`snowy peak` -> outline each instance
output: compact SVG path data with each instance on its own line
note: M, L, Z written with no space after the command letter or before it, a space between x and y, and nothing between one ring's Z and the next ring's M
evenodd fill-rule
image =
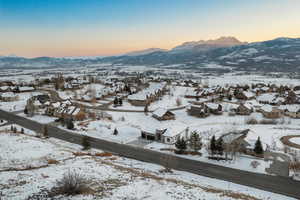
M150 48L142 50L141 50L130 52L124 55L131 56L137 56L144 55L156 52L162 52L167 51L166 49L156 48Z
M238 45L247 44L245 43L240 41L234 37L221 37L215 40L210 40L206 41L206 44L212 44L224 46L234 46Z
M186 42L172 49L172 51L202 51L209 50L213 48L228 47L246 44L248 44L240 41L234 37L220 37L220 38L213 40L206 40L208 41L202 40L196 41Z

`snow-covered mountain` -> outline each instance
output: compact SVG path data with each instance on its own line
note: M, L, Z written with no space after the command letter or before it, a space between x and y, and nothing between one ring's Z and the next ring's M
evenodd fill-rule
M206 51L211 50L217 48L225 47L229 47L246 44L248 44L240 41L234 37L220 37L220 38L213 40L206 40L208 41L203 40L187 42L175 47L170 51L175 53L187 51Z
M163 52L167 51L166 49L156 48L150 48L142 50L141 50L130 52L123 55L132 56L137 56L144 55L156 52Z
M169 51L163 49L153 48L145 50L133 52L122 56L100 57L89 57L72 59L68 58L61 58L41 57L37 58L7 57L0 57L0 68L29 67L35 66L42 67L63 67L86 66L101 63L108 63L122 65L143 65L147 66L152 65L178 65L198 68L207 66L208 62L229 68L238 70L255 71L265 71L269 72L276 71L300 71L300 38L279 38L267 41L251 43L244 43L239 41L233 37L222 37L215 40L188 42L178 46Z
M92 60L104 58L106 56L68 56L66 57L59 57L62 59L79 60Z

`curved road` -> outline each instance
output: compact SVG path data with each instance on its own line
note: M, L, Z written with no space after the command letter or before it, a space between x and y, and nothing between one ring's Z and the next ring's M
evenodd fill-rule
M298 199L300 198L300 183L289 178L253 173L236 169L229 168L198 161L192 160L171 155L168 155L169 165L171 169L180 170L208 177L214 178L252 187L263 190L288 196ZM121 144L90 137L88 137L91 147L114 153L126 157L146 162L158 164L163 164L163 160L166 158L166 154L124 144ZM4 119L11 122L32 130L38 132L42 131L43 124L30 120L2 110L0 110L0 118ZM63 130L53 126L48 125L48 132L49 136L73 143L77 144L81 144L82 136L78 134Z

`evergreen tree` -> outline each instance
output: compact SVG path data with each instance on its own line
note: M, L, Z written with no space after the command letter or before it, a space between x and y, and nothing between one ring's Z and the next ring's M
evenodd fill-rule
M21 128L21 133L24 134L24 128Z
M43 128L43 136L47 138L48 138L48 129L47 125L44 125Z
M259 155L263 154L263 149L262 144L260 140L260 138L259 136L255 144L254 151L255 153Z
M202 148L202 144L201 139L199 135L196 131L195 131L191 133L190 142L189 144L190 148L194 150L195 151L197 151L201 149Z
M210 144L210 149L212 154L214 155L215 154L217 149L216 146L216 140L214 135L211 139Z
M74 124L72 120L70 118L67 122L67 129L73 129L74 128Z
M113 134L114 135L118 135L118 131L115 127Z
M147 113L149 112L148 105L147 103L144 108L144 112Z
M13 125L11 125L10 129L13 133L14 129Z
M178 150L178 153L181 154L186 150L187 146L186 141L182 138L179 137L176 142L175 145L175 146Z
M24 112L24 114L28 115L28 111L27 107L25 107Z
M122 98L119 98L118 103L121 107L123 103Z
M119 102L117 97L115 97L114 100L113 104L115 105L113 106L117 106Z
M90 145L89 140L87 136L83 136L81 142L82 147L83 145L83 150L86 150L90 148Z
M217 141L216 145L216 149L219 155L223 155L224 148L223 143L223 139L221 138Z

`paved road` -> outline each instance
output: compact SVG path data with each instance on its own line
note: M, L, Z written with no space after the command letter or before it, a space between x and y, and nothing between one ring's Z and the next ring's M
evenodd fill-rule
M223 180L264 190L300 199L300 183L289 178L259 174L220 166L198 161L183 158L170 155L168 165L175 170L180 170L204 176ZM162 164L166 154L124 144L121 144L90 137L88 137L91 147L111 152L126 157L146 162L158 164ZM0 118L20 125L28 129L38 132L42 130L43 125L39 123L13 114L5 111L0 110ZM49 136L64 140L72 143L81 144L81 135L66 131L53 126L49 126L48 129Z

